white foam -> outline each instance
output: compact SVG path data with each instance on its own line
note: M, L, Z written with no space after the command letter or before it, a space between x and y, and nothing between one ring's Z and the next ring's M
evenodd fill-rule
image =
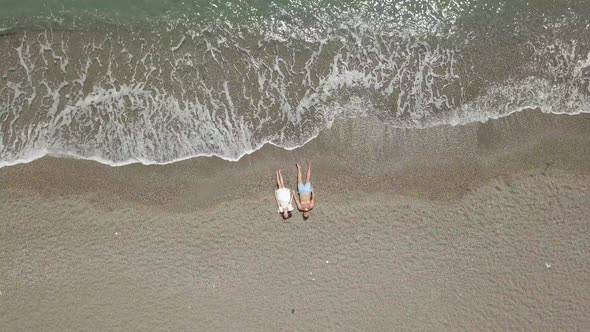
M580 90L590 63L590 54L581 57L576 46L557 40L554 45L533 44L538 75L488 84L471 101L462 101L463 95L449 96L442 92L444 86L459 86L463 92L466 69L461 67L461 53L471 40L457 40L448 32L455 18L443 9L432 7L438 18L432 19L426 14L401 23L348 13L336 18L320 12L311 27L298 20L271 20L254 26L206 25L175 26L167 35L160 30L151 33L123 31L119 34L55 35L51 30L25 34L15 50L0 50L17 73L0 84L0 114L10 114L9 130L0 137L0 166L30 161L48 155L91 160L114 166L133 163L166 164L191 158L216 156L232 162L269 144L291 149L304 145L339 118L375 117L393 126L406 128L465 124L503 117L527 108L540 108L543 112L573 114L590 110L587 92ZM552 68L546 58L556 48L565 62Z
M571 88L565 84L557 84L534 77L530 77L521 81L515 82L507 82L502 86L496 85L489 88L476 99L438 117L430 120L423 124L418 124L419 127L429 127L441 125L450 125L455 126L478 122L482 123L508 116L517 112L529 109L540 109L543 113L558 114L566 114L575 115L585 113L590 113L590 96L585 96L581 93L573 94Z

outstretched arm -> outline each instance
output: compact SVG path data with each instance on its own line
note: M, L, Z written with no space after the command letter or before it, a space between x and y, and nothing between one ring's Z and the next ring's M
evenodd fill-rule
M296 164L297 172L297 182L298 184L303 183L302 180L301 166L298 164Z

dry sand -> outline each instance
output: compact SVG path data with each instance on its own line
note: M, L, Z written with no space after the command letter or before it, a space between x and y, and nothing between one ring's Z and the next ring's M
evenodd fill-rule
M214 158L200 158L163 166L133 165L113 168L88 161L48 158L28 164L0 169L0 323L3 330L166 330L325 330L570 330L590 327L590 115L560 116L528 111L483 124L415 130L393 129L368 120L352 120L338 123L304 147L290 152L269 146L234 163ZM319 203L307 222L298 214L285 223L276 212L273 199L273 171L280 166L294 185L294 162L314 161L314 184Z

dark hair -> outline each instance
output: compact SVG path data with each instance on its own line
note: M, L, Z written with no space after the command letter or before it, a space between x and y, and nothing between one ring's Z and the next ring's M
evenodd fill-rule
M281 213L281 217L282 216L284 220L288 219L292 217L292 212L290 211L287 212L287 217L284 216L284 213Z
M310 216L309 211L305 211L303 214L303 220L308 220ZM309 215L305 216L305 212L309 213L307 214Z

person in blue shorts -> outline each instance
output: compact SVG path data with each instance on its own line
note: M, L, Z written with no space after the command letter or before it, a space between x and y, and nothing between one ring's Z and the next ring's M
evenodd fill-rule
M302 180L302 176L301 167L299 164L296 164L297 170L297 182L298 180L297 190L298 196L293 193L293 197L297 206L298 210L303 213L303 217L306 221L310 216L310 211L314 208L315 204L315 194L312 187L311 182L311 162L308 162L308 166L305 184Z

